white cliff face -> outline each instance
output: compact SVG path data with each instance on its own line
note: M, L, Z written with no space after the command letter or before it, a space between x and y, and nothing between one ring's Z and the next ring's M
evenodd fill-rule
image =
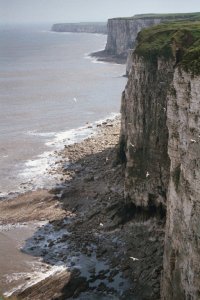
M143 28L149 27L153 25L161 23L161 19L157 18L147 19L143 18L139 19L126 19L121 18L117 19L118 18L114 19L109 19L108 22L108 36L106 48L105 50L112 55L127 57L129 49L133 49L134 47L137 35Z
M125 186L125 197L135 204L138 207L146 208L151 207L152 212L161 209L165 210L166 204L167 189L169 177L169 169L170 163L167 151L168 131L166 123L167 117L166 113L167 107L167 103L166 98L169 87L173 77L173 63L159 60L157 64L146 62L141 58L134 54L133 56L132 67L126 88L122 98L122 106L121 110L122 114L121 145L124 149L126 157Z
M120 156L126 162L125 175L125 200L133 203L137 212L144 212L145 216L149 217L161 215L166 207L167 213L164 260L164 267L162 279L162 300L200 300L200 294L200 80L200 76L193 76L175 65L175 60L165 60L158 58L155 64L133 53L128 82L122 97L122 120L120 144Z
M171 163L170 170L170 179L168 191L168 209L166 231L163 282L163 287L162 291L163 299L191 299L196 300L200 299L200 197L200 84L199 77L194 77L176 68L174 75L173 83L171 93L168 97L167 116L167 124L169 131L168 151Z
M134 50L132 49L131 48L128 52L128 54L126 64L126 76L128 76L132 68L133 64L132 55L133 57Z

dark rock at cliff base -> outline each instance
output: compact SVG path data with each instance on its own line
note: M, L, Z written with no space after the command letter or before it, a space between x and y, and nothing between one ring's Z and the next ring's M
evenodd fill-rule
M126 54L124 55L116 55L111 53L111 52L104 50L100 51L99 51L91 53L90 56L93 57L97 58L98 61L110 62L120 64L125 64L127 59Z

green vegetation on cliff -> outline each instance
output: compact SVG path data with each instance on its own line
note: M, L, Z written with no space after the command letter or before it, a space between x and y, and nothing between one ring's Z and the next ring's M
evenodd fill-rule
M182 13L164 14L137 14L131 17L124 17L114 18L112 19L121 20L129 20L146 19L158 19L175 20L183 20L181 19L188 20L200 20L200 12L197 12L193 13Z
M143 57L147 60L153 62L157 62L158 57L161 57L167 60L171 58L176 61L176 65L182 65L185 71L190 72L194 75L200 75L200 21L193 21L195 22L188 21L175 21L177 22L166 23L158 25L142 30L138 35L137 40L138 44L135 50L136 54Z
M200 12L197 12L193 13L180 13L162 14L138 14L133 17L137 19L144 18L156 18L172 20L182 19L187 20L193 20L200 19Z

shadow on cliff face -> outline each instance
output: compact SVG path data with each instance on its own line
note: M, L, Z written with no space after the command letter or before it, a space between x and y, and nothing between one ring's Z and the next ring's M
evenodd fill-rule
M66 299L74 297L87 300L104 299L159 299L160 274L162 269L162 246L163 236L162 225L157 227L154 212L149 211L144 218L144 209L137 207L130 202L125 204L123 194L124 172L123 165L116 164L116 148L108 148L103 151L88 155L83 155L70 164L67 169L63 167L62 172L66 172L71 175L71 179L51 191L60 202L62 206L68 213L68 217L49 222L38 229L34 236L27 240L22 250L32 256L39 257L44 265L45 275L41 281L32 284L31 280L24 292L18 292L19 299L31 299L24 295L31 295L32 299L43 299L48 290L48 299Z

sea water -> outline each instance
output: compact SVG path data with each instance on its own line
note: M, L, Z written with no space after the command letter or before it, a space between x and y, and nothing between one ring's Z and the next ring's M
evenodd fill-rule
M51 32L50 25L28 26L1 26L0 31L0 197L19 191L40 187L44 187L51 182L47 170L52 167L55 162L53 154L56 149L64 147L64 144L79 141L92 133L93 129L88 128L87 124L109 117L115 116L120 110L121 93L125 85L126 79L122 76L125 72L125 66L108 63L101 63L89 57L89 53L105 48L106 39L105 35L81 33L59 33Z

